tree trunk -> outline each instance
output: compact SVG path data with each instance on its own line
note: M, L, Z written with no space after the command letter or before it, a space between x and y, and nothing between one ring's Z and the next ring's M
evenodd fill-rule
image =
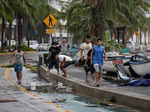
M121 32L122 40L122 44L125 45L126 43L126 37L125 39L126 33L126 27L121 27Z
M145 45L147 45L147 37L146 39L147 35L147 32L145 30L144 35L145 41Z
M5 30L5 19L6 18L2 17L2 30L1 28L2 32L1 43L1 48L3 51L4 47L4 42Z
M18 17L18 46L21 47L23 37L22 28L22 17Z
M142 43L142 33L140 28L140 46Z
M148 44L150 44L150 32L148 32Z
M11 51L11 45L12 33L12 23L9 23L9 51Z
M28 45L28 49L30 46L30 23L28 19L28 28L27 37Z
M93 18L93 22L91 30L92 30L91 33L93 36L97 36L95 37L97 38L103 39L104 38L105 30L104 25L105 27L104 22L104 1L102 0L96 0L96 5L95 3L93 9L92 14Z

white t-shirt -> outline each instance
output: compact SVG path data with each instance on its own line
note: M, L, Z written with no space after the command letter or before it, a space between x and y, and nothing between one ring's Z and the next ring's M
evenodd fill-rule
M84 42L84 44L83 42L80 46L80 49L84 50L83 51L82 57L83 55L85 60L86 58L87 60L87 55L90 49L91 51L92 47L92 43L88 43L88 44Z
M61 63L64 59L65 57L65 61L72 61L72 58L68 56L64 55L58 55L59 60Z
M23 64L23 56L24 52L23 51L19 52L17 50L15 51L14 52L14 63L17 64Z

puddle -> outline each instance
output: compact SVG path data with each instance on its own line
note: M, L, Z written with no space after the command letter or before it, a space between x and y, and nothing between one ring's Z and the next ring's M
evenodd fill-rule
M93 104L88 98L81 97L76 95L63 93L59 94L61 93L38 93L40 96L47 100L55 101L56 100L61 100L65 99L65 101L64 102L60 102L54 103L53 104L57 106L57 105L61 105L63 110L68 110L68 109L72 111L73 112L136 112L135 110L131 110L126 107L120 106L106 106Z
M25 68L24 72L28 73L28 77L27 75L25 78L27 82L24 81L24 87L29 90L33 87L30 86L37 86L33 89L36 89L32 92L39 95L38 96L43 98L48 101L51 100L55 106L60 105L61 105L63 110L70 110L73 112L138 112L135 110L129 109L129 108L117 105L111 105L104 102L99 103L102 105L98 105L98 103L95 103L88 98L79 96L74 94L72 94L72 89L63 85L64 84L60 83L54 86L53 83L44 81L40 78L38 78L38 74L32 72L28 69ZM34 81L34 85L33 83Z

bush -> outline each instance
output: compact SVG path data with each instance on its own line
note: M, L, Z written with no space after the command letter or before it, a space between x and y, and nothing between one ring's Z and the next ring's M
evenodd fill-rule
M23 45L22 44L21 49L24 51L34 51L34 49L27 47L29 46ZM16 50L16 46L12 45L14 46L11 46L11 51L12 51Z
M111 40L110 38L110 34L108 31L105 35L104 39L103 44L105 47L106 51L116 51L120 52L122 48L126 47L121 44L119 44L115 41L117 40Z
M25 45L24 45L20 47L23 49L21 50L26 51L33 51L35 50Z

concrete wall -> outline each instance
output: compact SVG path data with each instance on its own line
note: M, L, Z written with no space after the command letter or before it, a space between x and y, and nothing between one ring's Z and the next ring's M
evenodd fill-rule
M148 96L141 95L134 93L126 91L122 91L118 89L113 88L109 88L101 87L100 88L89 86L86 84L82 83L78 80L77 79L65 78L59 75L54 74L50 74L48 78L47 76L47 80L53 80L51 81L61 82L68 85L73 88L74 91L82 95L92 97L100 100L104 100L108 101L115 100L116 102L116 103L130 107L140 110L142 111L140 112L148 112L149 109L150 111L150 97ZM42 76L46 78L45 76L46 72L46 67L45 69L42 65L39 69L39 73L41 77Z

